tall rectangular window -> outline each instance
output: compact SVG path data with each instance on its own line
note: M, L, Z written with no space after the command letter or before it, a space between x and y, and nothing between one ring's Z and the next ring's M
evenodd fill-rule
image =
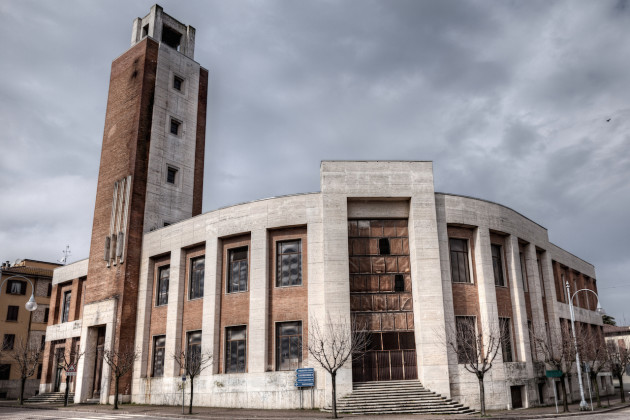
M546 294L545 289L544 279L541 261L540 258L537 258L537 265L539 273L539 277L542 295L543 299L544 298Z
M189 293L189 299L194 299L203 297L204 287L205 258L204 256L203 256L191 259L190 264L190 270Z
M470 283L468 252L468 244L467 239L449 238L450 255L451 265L452 282Z
M41 350L44 350L45 346L46 339L46 335L45 334L41 336L40 346Z
M48 307L44 309L44 317L43 322L46 323L48 322L49 318L49 307Z
M20 306L15 306L9 305L11 306L8 306L6 321L18 321L19 307Z
M236 373L245 372L246 362L246 326L240 326L236 327L230 327L226 328L225 362L225 373Z
M8 380L10 377L10 371L11 365L9 364L0 364L0 380Z
M187 363L192 364L193 367L195 363L200 363L201 349L201 331L187 332L187 347L186 349Z
M476 320L474 316L455 316L456 326L456 331L457 349L458 363L464 364L476 361L478 359L477 348L477 343Z
M301 367L302 359L302 325L301 321L295 321L293 322L284 322L276 324L276 370L294 370Z
M3 350L13 350L14 346L15 338L15 334L4 334L3 342L2 347Z
M512 342L511 327L510 322L510 318L499 318L501 339L501 345L503 361L506 362L513 362Z
M167 183L174 184L176 184L176 176L178 171L177 169L170 166L167 166L167 175L166 179Z
M153 345L153 360L152 377L160 377L164 376L165 345L165 336L154 336Z
M63 297L62 314L61 323L68 322L69 318L70 307L71 299L71 291L65 291Z
M227 286L227 293L240 292L247 291L248 275L248 247L243 247L228 250L229 260Z
M492 244L491 246L493 267L494 273L495 286L506 286L505 282L503 269L502 262L502 248L500 245Z
M157 293L156 306L165 305L168 303L169 282L170 270L170 266L162 266L158 268L157 289Z
M9 280L7 286L6 291L8 294L21 295L25 295L26 293L26 283L25 281L17 280Z
M521 272L522 276L523 288L524 292L528 292L528 282L526 264L524 255L521 251L521 253L519 253L520 258Z
M281 287L301 285L302 281L301 240L296 240L277 242L277 264L276 287Z

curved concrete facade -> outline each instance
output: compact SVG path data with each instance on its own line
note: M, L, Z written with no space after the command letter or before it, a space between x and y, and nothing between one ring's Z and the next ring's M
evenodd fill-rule
M280 230L305 229L303 269L308 275L306 298L292 302L304 326L311 320L325 321L326 317L350 318L351 310L350 264L348 230L349 220L407 220L411 285L418 379L429 389L474 407L478 406L478 388L475 376L465 371L454 351L446 346L444 333L464 311L479 317L483 326L497 324L503 311L510 313L514 350L513 362L498 360L486 378L487 406L500 408L512 405L511 387L519 387L525 405L539 404L539 373L532 357L528 329L559 328L560 318L569 319L568 306L556 297L554 266L565 267L595 287L595 267L549 243L546 229L507 207L477 199L434 192L432 162L323 162L321 166L321 192L273 198L216 210L144 235L140 275L136 343L143 353L134 370L132 401L140 403L175 403L179 397L180 371L172 359L165 358L163 377L151 376L153 337L165 335L165 354L176 354L184 344L187 330L202 330L202 351L213 355L214 364L196 382L195 404L234 407L299 408L300 395L294 384L294 371L277 371L270 353L274 352L274 327L269 320L272 306L282 305L282 296L272 296L275 286L269 281L275 265L271 235ZM247 314L233 314L247 329L247 367L244 373L223 373L225 329L231 320L222 320L222 300L228 298L222 266L226 258L224 242L244 237L249 249ZM452 283L449 238L469 231L472 282L464 285ZM204 293L201 306L184 292L190 280L186 262L189 251L205 255ZM167 309L157 316L155 303L156 263L168 260L170 275ZM328 378L306 353L301 365L317 368L314 406L329 405ZM504 252L502 261L508 284L498 292L494 277L491 244L499 241ZM352 368L342 369L337 380L340 396L352 391ZM576 321L599 326L602 319L592 310L576 308ZM475 301L458 302L462 286L471 289L463 293L475 295ZM525 263L527 292L523 283L521 261ZM550 390L542 396L545 402L554 394ZM190 322L192 312L199 321Z

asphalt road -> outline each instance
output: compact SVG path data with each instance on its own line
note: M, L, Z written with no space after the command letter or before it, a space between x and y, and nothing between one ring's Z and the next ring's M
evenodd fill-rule
M119 420L128 419L151 418L157 420L173 420L173 417L160 417L153 414L149 415L139 414L98 413L94 412L64 411L61 410L25 409L5 407L0 407L0 419L23 420L53 420L57 419L72 420Z

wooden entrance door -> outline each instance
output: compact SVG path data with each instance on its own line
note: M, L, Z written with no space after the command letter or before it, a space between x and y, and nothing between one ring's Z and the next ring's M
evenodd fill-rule
M372 350L368 351L363 357L359 358L353 359L353 382L404 380L417 379L417 361L414 336L414 332L389 333L376 333L372 334Z
M94 365L94 374L92 398L100 398L102 376L104 344L106 328L104 326L98 327L97 340L96 351Z
M522 387L520 386L510 386L511 390L512 408L514 409L521 408L523 407L522 396Z

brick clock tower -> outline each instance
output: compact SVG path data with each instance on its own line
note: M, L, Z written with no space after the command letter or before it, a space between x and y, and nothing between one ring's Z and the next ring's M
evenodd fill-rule
M81 330L81 348L89 350L79 362L75 392L81 401L96 399L103 403L108 401L107 392L100 392L105 378L113 378L102 358L102 348L121 349L135 344L137 300L143 233L201 214L208 72L194 61L195 29L178 21L166 14L160 6L154 5L146 17L134 19L130 48L113 62L112 66L99 173L90 252L84 290ZM130 395L131 374L121 378L120 393Z

